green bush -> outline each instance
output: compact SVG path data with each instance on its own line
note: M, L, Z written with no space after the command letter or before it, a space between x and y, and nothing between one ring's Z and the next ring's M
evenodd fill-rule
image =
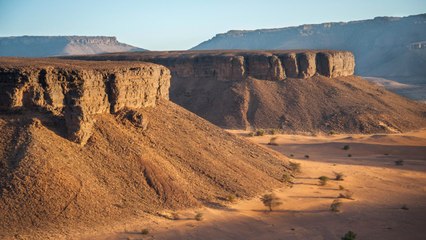
M293 162L289 162L290 168L293 172L293 173L298 174L296 173L301 173L301 164L299 163Z
M196 219L194 220L201 221L203 220L203 213L198 212L198 214L197 212L194 218Z
M319 185L321 186L325 186L329 180L329 177L325 176L321 176L317 179L319 179Z
M261 129L258 129L257 131L256 129L255 136L261 136L265 135L265 130Z

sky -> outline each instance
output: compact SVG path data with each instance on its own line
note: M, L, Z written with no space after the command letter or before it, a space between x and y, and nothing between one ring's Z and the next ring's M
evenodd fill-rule
M405 16L426 13L426 0L305 0L301 1L285 0L119 0L0 0L0 36L4 37L9 36L34 35L41 36L67 35L116 36L119 41L136 46L151 50L185 50L213 37L217 34L226 32L230 30L251 30L265 28L275 28L316 23L369 19L378 16Z

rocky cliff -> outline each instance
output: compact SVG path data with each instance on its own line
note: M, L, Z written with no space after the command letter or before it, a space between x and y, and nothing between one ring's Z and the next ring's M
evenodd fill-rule
M356 74L364 76L376 76L406 82L413 82L426 83L426 67L426 51L418 51L424 48L421 42L426 41L426 14L404 17L379 17L367 20L347 22L338 22L318 24L307 24L299 26L272 29L246 30L233 30L226 33L219 34L195 47L191 50L238 49L254 50L259 49L326 49L345 50L353 52L357 60Z
M133 63L127 64L121 63L105 63L101 64L84 62L55 60L28 60L24 62L18 59L8 58L0 60L0 110L7 111L14 111L22 109L37 109L65 119L68 135L71 140L84 144L91 135L91 127L93 123L92 115L106 113L116 113L125 108L136 108L154 106L158 99L168 99L170 82L170 71L164 67L147 63Z
M240 51L220 50L216 51L158 52L106 54L76 57L80 59L93 60L148 61L163 65L169 68L172 76L169 99L217 125L227 128L272 128L290 132L337 132L356 133L399 132L418 128L426 125L424 114L426 110L426 105L412 102L402 97L370 84L360 77L353 76L355 63L354 57L351 52L326 50L318 51Z
M144 51L143 49L119 42L116 37L96 36L20 36L18 37L0 37L0 56L35 57L61 56L66 55L80 55L114 52Z

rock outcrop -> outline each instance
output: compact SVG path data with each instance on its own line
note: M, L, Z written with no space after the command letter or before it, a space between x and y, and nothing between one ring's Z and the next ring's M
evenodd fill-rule
M18 36L16 37L0 37L0 56L19 57L45 57L54 56L77 55L119 52L144 51L144 49L132 46L118 41L116 37L100 36Z
M92 115L106 113L116 113L125 108L138 108L156 105L157 99L168 99L170 82L170 71L164 67L148 63L96 63L58 60L29 60L24 63L18 59L0 59L0 110L11 111L22 109L37 109L65 119L69 139L84 145L91 135L91 128L93 124Z
M356 75L381 77L408 83L426 83L426 51L418 51L426 48L426 14L421 14L405 17L378 17L366 20L347 22L337 22L318 24L307 24L282 28L250 30L233 30L226 33L218 34L214 37L195 46L192 50L211 50L238 49L251 50L274 49L327 49L351 51L357 60Z
M327 50L325 51L215 51L197 51L175 52L151 52L124 54L109 54L85 56L78 56L77 59L101 60L115 60L144 61L151 62L163 65L170 69L174 79L192 79L196 78L207 79L213 79L219 81L241 81L250 77L265 80L280 81L289 78L308 78L317 74L329 77L348 76L353 75L355 66L355 60L352 52L342 51L331 51Z
M426 108L424 104L415 103L367 82L363 79L353 75L355 62L351 52L326 50L316 51L241 51L219 50L217 51L156 52L136 53L120 53L73 57L79 59L94 60L147 61L163 65L169 68L172 74L170 93L170 99L174 102L221 127L238 129L255 128L273 128L292 133L303 132L327 132L362 133L399 132L420 128L426 125L424 115Z

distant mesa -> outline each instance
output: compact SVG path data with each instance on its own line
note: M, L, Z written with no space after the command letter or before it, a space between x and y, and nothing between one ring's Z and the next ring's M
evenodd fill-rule
M404 132L426 126L424 115L426 111L426 105L412 101L388 91L357 76L354 76L355 60L352 52L327 50L289 50L260 51L224 50L202 51L122 53L70 57L79 59L105 61L142 61L160 64L170 69L171 77L170 99L176 103L219 126L232 129L267 128L279 129L289 133L317 132L372 133Z
M78 55L95 54L102 53L121 52L144 51L146 50L126 44L117 41L116 37L96 36L20 36L16 37L0 37L0 56L29 57L44 57L55 56Z
M426 14L404 17L378 17L370 20L301 25L302 26L271 29L264 29L245 31L233 30L216 36L196 46L191 50L238 49L256 50L271 49L322 49L345 50L353 52L357 60L357 65L355 71L356 75L381 77L410 83L426 83L426 31Z

